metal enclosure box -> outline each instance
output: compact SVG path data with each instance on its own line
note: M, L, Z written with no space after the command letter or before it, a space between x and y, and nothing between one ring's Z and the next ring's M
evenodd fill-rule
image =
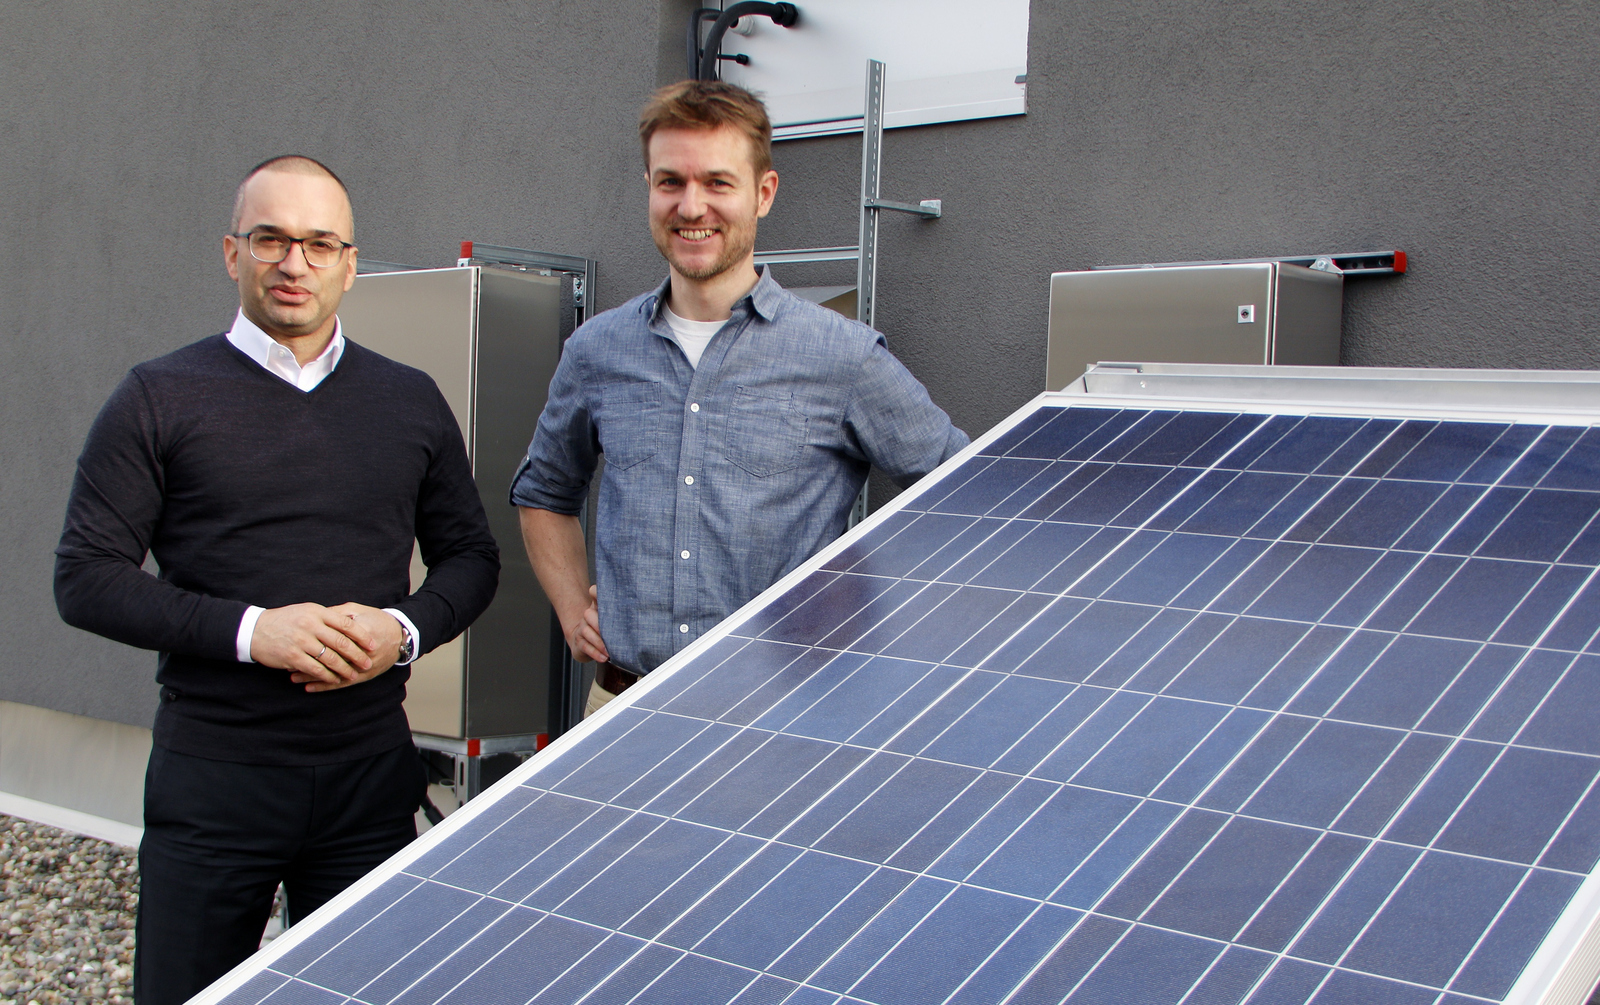
M413 731L452 739L549 733L551 688L562 663L560 632L553 632L551 608L526 560L515 509L507 502L508 487L534 431L561 348L561 280L526 273L471 267L361 275L343 299L339 314L345 335L360 344L432 375L460 423L483 504L500 550L502 567L496 600L467 632L414 662L405 708ZM426 571L415 552L411 569L414 589Z
M1117 269L1057 273L1052 275L1047 346L1047 389L1057 391L1079 378L1095 362L1116 360L1229 364L1333 365L1339 363L1343 276L1276 262Z

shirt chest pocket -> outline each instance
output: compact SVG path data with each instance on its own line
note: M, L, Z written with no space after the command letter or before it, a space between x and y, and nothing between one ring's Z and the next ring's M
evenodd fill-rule
M657 381L619 385L606 389L602 395L599 426L601 448L609 467L619 470L625 470L653 457L661 448L664 411L662 387Z
M798 467L805 440L808 419L796 406L791 395L755 391L742 387L737 387L729 410L723 437L726 458L737 466L755 477L767 477Z

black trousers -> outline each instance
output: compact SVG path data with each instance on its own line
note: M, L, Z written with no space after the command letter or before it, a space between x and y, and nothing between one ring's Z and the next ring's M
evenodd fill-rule
M286 886L286 923L305 917L415 838L414 813L426 788L423 766L410 743L365 759L312 767L241 764L200 758L154 746L146 774L144 835L139 852L141 889L136 931L135 998L138 1005L180 1005L257 950L279 882Z

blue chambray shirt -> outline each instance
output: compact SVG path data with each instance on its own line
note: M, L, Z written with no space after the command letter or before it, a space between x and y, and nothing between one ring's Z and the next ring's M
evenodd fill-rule
M690 366L662 315L667 283L579 327L566 343L537 430L512 483L512 503L571 515L578 514L601 453L605 458L595 523L600 627L613 663L640 673L654 669L838 536L871 463L908 486L969 442L872 329L785 291L763 267L761 278L706 347L697 369Z

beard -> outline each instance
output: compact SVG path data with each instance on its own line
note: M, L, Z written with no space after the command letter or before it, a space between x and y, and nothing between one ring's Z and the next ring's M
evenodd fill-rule
M720 229L723 250L709 261L702 258L687 258L675 243L673 231L682 225L682 221L674 221L652 235L657 249L678 273L688 279L703 281L717 277L740 265L753 251L756 233L756 223L753 217L747 221L725 221Z

